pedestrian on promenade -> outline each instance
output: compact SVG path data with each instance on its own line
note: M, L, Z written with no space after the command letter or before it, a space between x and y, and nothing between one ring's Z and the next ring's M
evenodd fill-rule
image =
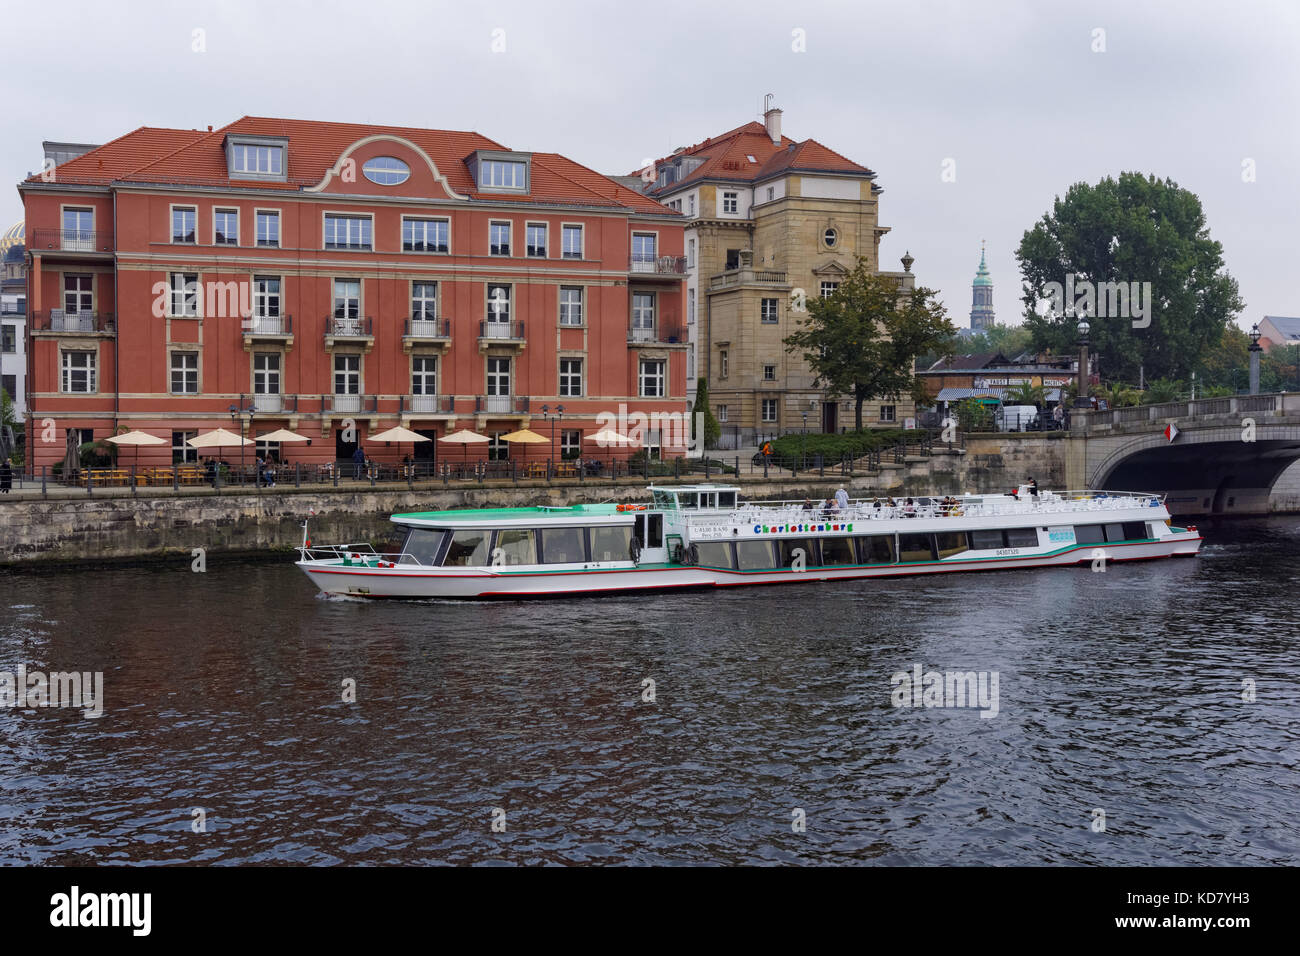
M364 452L359 443L358 444L353 454L354 470L354 479L361 480L364 476L364 471L366 460Z

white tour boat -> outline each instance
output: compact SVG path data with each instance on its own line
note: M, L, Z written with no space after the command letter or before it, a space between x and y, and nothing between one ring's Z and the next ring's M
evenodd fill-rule
M312 545L306 527L297 565L326 593L370 597L425 598L519 598L667 589L791 583L1136 560L1196 555L1202 540L1195 527L1173 527L1162 497L1150 494L1093 491L998 494L934 498L850 500L846 508L797 501L746 502L735 485L699 484L651 488L648 504L600 504L441 511L392 515L404 539L396 552L377 552L370 544Z

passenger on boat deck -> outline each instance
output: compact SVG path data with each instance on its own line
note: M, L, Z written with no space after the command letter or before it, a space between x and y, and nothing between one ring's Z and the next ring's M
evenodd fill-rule
M840 510L847 510L849 505L849 497L844 487L841 485L835 495L835 499Z
M873 506L874 510L879 511L882 506L879 497L876 497L873 502Z
M815 511L815 507L810 499L805 499L803 510L810 512Z
M1038 492L1036 480L1031 475L1027 480L1030 495L1034 498L1037 498Z
M903 510L905 518L912 518L916 517L916 507L913 499L909 497L906 499Z
M837 506L835 500L832 498L827 498L824 503L823 508L823 516L826 520L832 518L837 510Z

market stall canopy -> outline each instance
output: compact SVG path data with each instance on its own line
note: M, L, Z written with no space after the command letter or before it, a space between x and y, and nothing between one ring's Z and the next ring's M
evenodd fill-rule
M312 439L308 437L285 429L280 429L269 433L257 436L257 441L268 442L277 442L281 443L290 442L308 442Z
M200 434L194 438L187 440L186 444L195 448L208 448L247 445L256 444L253 440L247 439L221 428L209 432Z
M384 432L368 436L366 441L401 442L418 442L431 441L428 437L400 426L396 426Z

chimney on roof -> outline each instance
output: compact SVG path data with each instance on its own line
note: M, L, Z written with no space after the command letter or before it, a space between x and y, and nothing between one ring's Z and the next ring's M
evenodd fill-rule
M781 122L782 110L769 105L764 114L766 132L774 145L780 145L781 139ZM773 98L772 94L767 95L767 104L771 103Z

